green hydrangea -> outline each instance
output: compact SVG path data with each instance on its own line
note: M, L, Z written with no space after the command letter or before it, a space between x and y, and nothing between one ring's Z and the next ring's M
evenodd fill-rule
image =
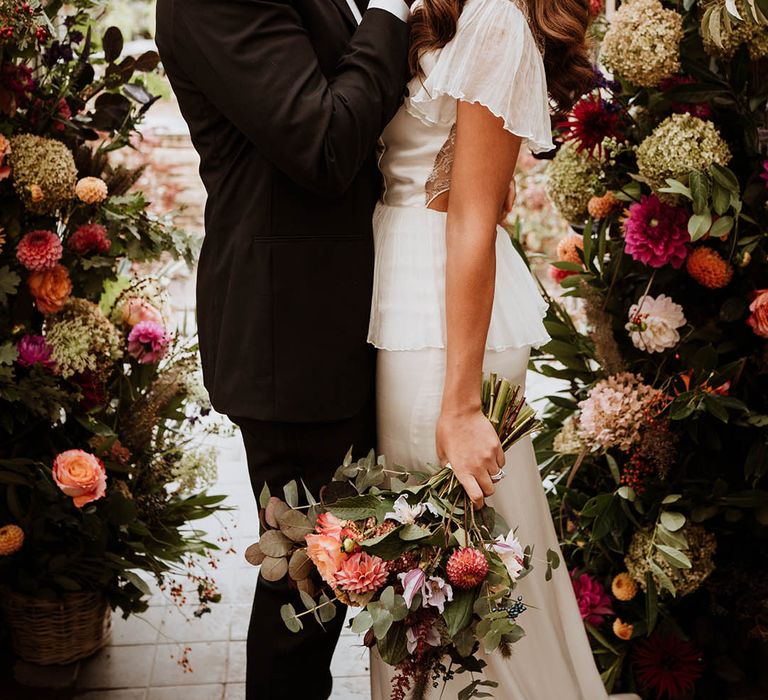
M83 299L74 298L69 300L61 312L50 321L46 328L46 340L52 349L52 357L61 376L67 378L88 371L101 374L108 370L110 366L122 356L122 339L116 328L104 315L97 305Z
M600 171L600 163L585 152L579 152L574 142L565 142L547 168L546 192L555 207L563 217L574 223L584 221L588 216L587 205L594 192L594 183Z
M741 21L729 16L725 7L725 0L713 0L705 4L704 9L714 8L718 11L721 18L720 24L719 43L714 40L709 23L699 25L705 51L712 56L725 59L731 59L741 45L747 45L752 60L757 61L768 56L768 32L765 26L759 24L751 19L751 10L746 0L736 0L735 4L740 14L746 21Z
M637 150L637 160L639 172L654 189L665 187L667 178L671 178L686 182L689 174L693 169L706 170L714 163L726 166L731 159L731 153L727 144L720 135L713 123L688 114L673 114L662 122L640 145Z
M636 85L644 87L655 87L663 80L677 73L680 68L680 43L683 37L683 17L676 12L664 8L659 0L628 0L622 3L612 19L601 46L601 56L605 65L623 78Z
M172 469L171 478L177 482L181 493L193 494L206 489L214 485L218 479L217 452L215 448L210 447L196 451L185 451Z
M8 158L15 190L29 212L40 215L51 214L64 206L73 198L77 179L77 170L72 153L64 144L58 141L29 134L22 134L11 139L11 151Z
M698 525L686 524L679 533L686 539L688 546L685 553L691 562L691 569L674 568L652 545L652 533L642 530L636 532L629 546L625 560L625 564L630 575L645 591L646 587L646 573L651 571L657 590L662 590L663 586L656 572L652 569L650 561L652 558L675 587L677 596L684 596L696 591L715 569L713 558L716 551L717 543L716 537Z

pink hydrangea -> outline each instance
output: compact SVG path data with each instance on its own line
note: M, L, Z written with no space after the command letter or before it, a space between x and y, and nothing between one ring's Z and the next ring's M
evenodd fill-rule
M669 265L676 269L680 268L687 257L690 238L687 228L688 214L684 208L668 204L662 201L655 195L643 196L640 202L633 203L629 208L627 217L624 222L625 251L635 260L651 267L658 268Z
M111 243L108 237L106 228L98 224L85 224L76 229L68 239L68 247L75 253L79 255L86 255L92 253L96 253L103 254L108 252L111 246Z
M52 358L52 349L47 343L43 336L37 335L27 334L20 339L17 344L17 348L18 356L17 361L19 365L26 367L31 367L38 364L48 369L53 369L55 366L55 362Z
M642 376L629 373L621 373L600 381L591 389L587 398L579 403L581 412L578 418L578 436L589 445L606 449L615 447L626 452L638 441L640 428L645 424L647 409L662 396L660 391L644 383Z
M30 271L41 271L53 268L60 261L63 251L61 241L55 233L45 230L37 230L26 233L17 245L16 255L19 263Z
M142 321L134 326L128 335L128 352L132 355L142 364L149 364L159 362L165 355L170 344L170 337L165 329L161 324L151 321Z
M614 614L611 603L611 599L603 585L594 577L586 573L580 573L576 570L572 570L570 576L582 619L590 625L597 627L603 623L606 616L610 616Z

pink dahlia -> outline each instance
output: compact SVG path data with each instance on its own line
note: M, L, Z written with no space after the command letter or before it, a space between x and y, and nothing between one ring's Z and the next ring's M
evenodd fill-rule
M109 251L111 244L105 227L98 224L84 224L74 231L68 240L68 247L75 253L79 255L84 255L92 253L98 253L103 254Z
M132 355L142 364L156 363L165 356L170 344L170 338L166 330L161 324L151 321L142 321L134 326L128 335L128 352Z
M18 364L25 367L31 367L38 364L48 369L53 369L55 366L55 362L52 358L52 349L47 343L44 336L28 334L21 338L17 344L18 357L17 360Z
M45 230L37 230L26 233L18 244L16 254L19 263L32 272L51 269L60 261L63 251L61 241L55 233Z
M605 588L597 579L586 573L579 574L575 569L570 574L572 583L582 618L585 622L594 626L600 626L604 621L605 616L615 615L611 605L611 599Z
M485 555L477 549L465 547L454 551L448 560L446 569L449 582L460 589L468 589L475 588L486 578L489 568Z
M688 214L684 208L662 202L656 195L642 196L641 201L634 203L629 207L627 217L624 221L625 250L635 260L654 268L659 268L669 264L675 269L679 269L687 257L690 238L687 228Z
M372 593L378 590L386 581L388 577L388 569L385 561L375 556L370 555L364 552L359 552L352 555L342 563L340 568L335 575L336 584L344 590L351 593L360 594Z

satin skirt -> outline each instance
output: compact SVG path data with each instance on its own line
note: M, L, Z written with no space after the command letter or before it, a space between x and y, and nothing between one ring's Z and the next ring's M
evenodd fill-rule
M535 546L535 570L522 580L516 590L529 608L519 620L527 635L513 646L511 658L505 660L498 652L486 655L485 677L499 683L498 689L488 691L498 700L605 700L607 695L595 665L566 567L562 563L548 583L545 578L547 548L559 551L558 541L540 478L530 439L524 439L507 452L506 475L488 502L501 513L510 527L516 528L521 543ZM442 349L429 348L415 351L379 351L377 375L378 450L393 462L405 465L436 463L435 428L439 413L445 373L445 353ZM529 351L528 347L486 352L485 371L496 373L524 387ZM371 661L372 700L390 700L392 670L373 651ZM469 674L461 674L447 685L430 691L429 699L456 700L460 690L470 682Z

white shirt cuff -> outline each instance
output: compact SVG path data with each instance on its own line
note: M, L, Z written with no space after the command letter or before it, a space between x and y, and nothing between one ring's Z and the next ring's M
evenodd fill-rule
M367 6L367 9L380 9L391 13L403 21L407 22L410 14L410 9L403 0L370 0Z

